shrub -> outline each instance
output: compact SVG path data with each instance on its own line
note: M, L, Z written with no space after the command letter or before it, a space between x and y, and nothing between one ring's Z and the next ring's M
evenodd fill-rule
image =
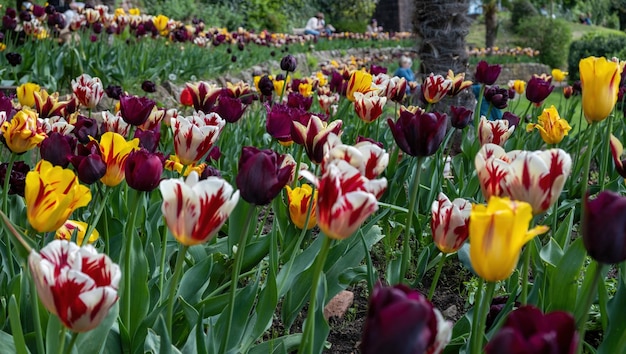
M578 78L578 64L581 59L590 56L603 56L609 58L620 55L626 47L626 34L619 34L619 32L601 33L592 32L587 34L580 39L572 42L569 49L568 66L570 78L574 80Z
M572 37L571 31L566 21L558 19L551 19L541 16L535 16L519 23L518 28L518 32L521 36L521 40L519 44L524 47L530 47L540 51L539 57L539 61L554 68L561 67L566 63L567 57L567 49Z
M539 13L533 4L528 0L517 0L512 3L511 10L511 22L514 30L517 28L518 24L523 22L527 19L539 15Z

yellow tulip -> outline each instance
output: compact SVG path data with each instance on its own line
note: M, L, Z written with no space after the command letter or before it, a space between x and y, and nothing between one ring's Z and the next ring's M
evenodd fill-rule
M313 88L312 84L304 82L303 82L299 85L298 89L301 95L305 97L308 97L312 95L313 93L312 88Z
M127 142L122 135L112 132L105 132L102 136L99 144L102 158L107 167L106 173L100 180L106 185L112 187L116 186L121 183L125 176L125 163L128 156L132 151L138 149L139 139L137 138Z
M604 120L611 112L616 103L620 79L620 68L618 63L610 61L603 57L599 58L595 57L589 57L579 61L579 67L582 90L582 106L585 117L589 123L600 121Z
M9 149L15 153L22 153L33 148L42 142L46 137L46 135L37 124L37 113L24 107L23 109L16 113L10 122L4 122L0 128L0 133L4 138Z
M55 239L66 240L70 241L75 231L76 233L76 242L78 245L82 245L86 232L88 228L88 224L84 222L72 220L68 220L55 232ZM87 242L90 244L94 243L99 237L98 231L94 229L91 234Z
M532 208L529 203L518 201L512 201L507 198L491 197L487 205L474 205L470 217L469 229L470 249L470 258L472 266L477 274L484 279L491 282L507 279L513 271L516 265L523 246L534 237L547 231L549 227L543 226L538 226L528 231L529 224L532 218Z
M568 72L565 72L557 68L553 69L552 68L551 75L554 81L559 82L563 82L568 74Z
M522 80L515 80L509 83L509 87L512 89L519 95L523 94L525 92L526 82Z
M274 90L279 96L283 91L283 89L286 83L284 79L282 80L273 80ZM287 83L291 82L290 78L287 78Z
M318 81L318 86L321 87L321 86L325 86L328 84L328 80L326 76L323 72L319 71L315 73L315 75Z
M539 131L542 138L547 144L559 144L572 128L571 127L566 120L561 118L556 108L552 105L551 107L544 109L542 113L538 118L538 124L529 123L527 126L527 132L529 132L536 128Z
M22 106L34 107L35 103L34 92L38 92L41 90L40 86L34 83L27 82L17 87L17 94L18 100Z
M164 168L171 171L175 171L182 175L183 172L183 168L186 166L181 163L179 158L175 155L170 155L169 159L167 159L164 165ZM194 164L187 165L183 176L188 176L192 171L196 171L197 175L202 175L203 172L207 165L206 163L196 164L198 163L192 163Z
M300 187L297 187L293 189L290 186L286 186L289 203L289 208L290 218L297 228L303 229L305 225L309 204L311 201L311 195L313 194L313 202L311 213L307 226L307 230L313 228L317 222L315 210L316 211L317 190L313 193L311 185L305 184Z
M63 225L75 209L85 206L91 201L91 194L89 188L79 183L78 179L72 170L52 165L49 161L41 160L32 171L27 174L25 182L25 199L28 220L34 229L40 232L48 232L55 231Z
M139 8L132 8L128 10L128 13L131 15L135 16L139 16L140 14L141 13Z
M355 70L351 75L348 83L346 95L349 100L353 102L355 101L354 93L359 92L364 94L368 92L372 91L372 85L373 79L372 75L368 73L363 70Z
M153 18L153 23L156 28L159 32L164 32L167 27L167 23L168 25L169 18L161 14Z

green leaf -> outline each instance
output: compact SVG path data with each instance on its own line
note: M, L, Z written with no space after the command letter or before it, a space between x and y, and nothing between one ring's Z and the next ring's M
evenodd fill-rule
M231 325L229 343L223 343L226 351L234 349L240 349L242 343L242 339L248 326L253 323L249 316L255 303L259 282L255 281L239 291L236 296L234 303L225 307L218 320L216 329L221 335L221 339L225 335L228 316L229 306L234 306L233 320Z
M626 308L626 283L620 280L617 291L613 298L608 303L608 310L609 318L607 331L604 334L604 339L598 349L598 354L607 354L622 353L626 352L626 321L623 320L624 309Z
M16 353L16 350L13 338L11 335L6 333L7 332L0 331L0 353Z
M577 281L586 255L586 252L582 242L582 238L578 238L572 243L558 263L555 271L550 279L549 294L549 300L546 304L546 312L550 311L561 310L570 312L574 311L576 304L576 297L578 290L578 285Z
M119 300L110 310L107 315L97 328L79 335L75 347L78 349L79 353L88 353L93 354L102 353L108 337L109 333L119 314Z
M25 343L24 336L17 303L16 299L14 295L11 295L9 302L9 318L15 346L15 352L18 354L22 354L29 353Z
M560 248L566 248L569 243L570 236L573 225L576 207L572 206L570 211L563 221L561 222L557 231L553 236Z
M212 263L212 257L207 257L196 264L185 272L182 277L178 291L178 296L181 297L191 304L197 303L208 286L209 282L207 275L211 273Z
M540 256L543 261L552 266L555 267L563 256L563 251L558 242L554 238L550 238L549 242L544 246L542 248L540 252Z
M281 337L258 344L250 349L249 354L278 354L289 353L297 349L302 339L302 333L298 333L296 334L292 334Z
M50 316L47 324L46 335L45 339L46 353L57 353L59 350L60 340L60 334L63 326L57 316ZM66 337L67 340L67 334Z

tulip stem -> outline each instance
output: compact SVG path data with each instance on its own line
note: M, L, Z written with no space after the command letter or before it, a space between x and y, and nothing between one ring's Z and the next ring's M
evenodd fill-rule
M590 124L590 139L585 153L586 153L583 172L581 184L581 195L582 211L581 215L584 215L585 209L585 205L584 200L587 194L589 175L591 160L593 153L593 149L595 142L596 133L598 124L595 121Z
M606 184L605 179L608 162L608 160L610 157L609 144L604 143L602 145L601 164L600 169L599 182L601 187L600 191L604 190ZM606 138L605 142L609 142L611 141L613 114L610 114L606 121Z
M41 322L38 297L36 289L35 280L31 274L31 284L30 293L31 303L33 314L33 319L35 330L36 341L37 349L38 353L45 353L44 345L43 332Z
M432 300L441 272L445 263L446 258L447 254L445 253L441 253L441 257L438 263L437 268L432 281L428 296L428 301Z
M66 333L67 329L63 324L61 330L59 334L60 335L59 339L58 354L63 354L64 352L65 345L66 339Z
M420 176L424 157L418 155L417 160L416 172L413 176L413 179L409 187L410 198L405 230L403 242L403 253L400 272L399 281L403 282L411 259L410 238L412 222L413 221L420 184Z
M90 216L90 221L80 246L82 246L87 243L96 226L100 219L106 205L107 200L110 194L110 188L107 188L101 200L100 200L96 210L94 214ZM102 193L98 193L99 196Z
M472 314L472 322L470 335L469 350L470 354L474 354L473 348L475 347L475 344L478 340L478 331L479 323L480 311L482 296L484 281L482 278L478 278L478 284L476 289L475 298ZM482 342L482 336L481 339Z
M72 332L71 337L71 339L65 351L66 354L71 354L73 348L76 342L79 333L76 332Z
M131 324L131 279L132 272L131 267L131 263L135 226L139 207L142 203L144 195L142 192L137 191L129 195L130 199L129 220L125 234L126 240L124 254L124 275L123 273L124 283L123 301L124 307L124 324L128 331L129 335L133 335Z
M521 292L520 301L522 306L526 305L528 301L528 281L529 273L528 275L530 264L531 257L530 243L528 243L524 250L522 269L520 274L521 280Z
M477 98L477 102L474 114L475 117L474 121L475 129L477 134L476 137L480 136L480 132L478 131L479 125L479 123L481 119L481 107L485 89L485 84L482 84Z
M486 291L480 302L479 312L477 320L477 324L478 324L475 338L472 338L472 349L471 354L481 354L483 345L483 339L486 329L486 319L491 303L495 289L496 283L491 281L487 283Z
M296 161L295 176L291 184L291 187L294 188L298 180L301 162L303 154L303 150L304 150L303 146L298 144L298 147L296 157Z
M223 353L227 351L229 343L235 304L238 281L239 275L241 271L242 263L244 258L244 254L247 243L251 221L255 214L256 206L252 205L249 208L243 229L243 233L240 239L235 257L233 269L231 277L231 283L230 296L228 310L228 319L226 329L225 339L220 350Z
M332 239L324 235L319 237L324 237L322 247L316 260L314 271L307 317L301 343L298 353L314 354L315 337L314 339L315 325L315 320L319 280L324 267Z
M166 300L163 298L164 292L165 265L166 261L167 251L167 233L168 233L167 229L162 231L161 248L162 253L161 254L160 266L159 287L159 291L161 291L161 295L159 299L159 304Z
M170 338L172 338L173 310L176 298L176 292L182 271L184 261L187 251L189 247L179 243L179 250L176 261L174 272L170 284L166 316L166 323Z
M576 323L578 328L580 340L577 353L582 354L585 341L586 323L588 319L590 308L596 296L599 281L602 275L604 264L598 262L593 259L589 267L594 267L592 275L593 274L592 284L585 296L584 300L582 303L583 307L578 307L576 310Z
M16 153L12 152L10 156L6 171L5 172L3 191L2 195L3 199L2 211L8 215L8 196L9 184L12 170L17 157ZM9 232L5 229L4 234L5 237L4 240L8 257L7 261L9 268L9 275L11 279L15 276L15 272L13 262Z

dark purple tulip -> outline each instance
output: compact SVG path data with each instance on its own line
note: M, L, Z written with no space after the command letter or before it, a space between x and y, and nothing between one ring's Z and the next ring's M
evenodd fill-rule
M49 15L47 21L47 22L50 27L56 27L62 29L66 27L67 23L64 15L60 13L54 13Z
M469 125L472 120L473 116L473 112L465 107L461 106L450 106L451 120L451 124L453 128L459 129L463 129Z
M55 9L54 5L47 5L45 8L45 13L49 15L51 15L55 13L56 11L56 7Z
M144 26L144 24L139 24L136 29L135 33L136 37L140 37L145 35L146 34L146 30Z
M91 35L90 36L90 41L93 43L97 41L98 37L94 34L93 34Z
M22 161L16 161L13 166L11 172L9 182L9 187L8 194L13 195L17 194L18 195L24 197L25 182L26 174L30 171L30 167ZM3 163L0 163L0 185L4 186L4 180L8 166L7 162Z
M214 145L209 150L206 158L205 159L206 162L210 163L214 161L218 161L221 157L222 155L221 151L218 146Z
M15 67L16 66L20 65L22 62L22 58L21 54L14 52L9 52L5 54L5 56L10 65Z
M17 20L13 17L11 17L6 15L2 17L2 26L3 30L15 30L17 26Z
M370 73L371 75L386 74L388 71L389 70L385 67L380 66L373 64L372 64L370 68Z
M423 295L401 284L390 287L384 287L377 283L369 300L368 310L361 343L361 353L366 354L378 354L383 353L406 354L424 353L435 344L438 331L438 322L433 306Z
M231 97L227 94L222 93L224 94L220 94L217 104L213 107L213 111L220 115L225 120L230 123L234 123L238 121L243 115L247 107L246 105L242 104L240 99Z
M155 93L157 88L155 83L149 80L147 80L143 82L141 86L144 91L148 93Z
M551 84L551 78L547 80L541 77L537 76L533 76L528 82L526 88L526 98L530 101L537 104L541 104L551 93L555 86Z
M297 62L296 58L292 55L288 54L281 59L280 66L283 71L291 72L295 71L297 66Z
M5 15L11 18L16 18L17 14L17 13L16 9L10 7L6 9Z
M141 191L149 192L155 189L159 184L163 170L163 160L156 154L148 152L146 149L140 149L132 152L129 154L125 164L125 178L129 187Z
M19 17L20 21L25 22L31 21L32 20L32 16L30 12L25 10L19 13Z
M98 139L98 124L95 119L86 117L79 114L73 129L72 132L77 138L80 143L85 144L89 143L90 140L89 137L93 137L94 139Z
M240 157L236 179L236 183L242 198L250 204L259 205L267 205L276 197L289 181L292 175L294 167L290 165L281 167L286 156L278 153L272 150L260 150L255 147L247 146L242 148L242 152Z
M489 87L485 90L484 95L486 101L490 104L499 109L503 109L507 107L508 97L509 99L508 93L508 89L502 88L496 85Z
M262 95L267 96L271 96L273 92L274 88L272 80L270 79L268 75L264 75L259 81L258 83L258 87Z
M266 105L267 116L266 119L266 130L271 136L282 142L288 142L292 141L291 130L292 122L297 121L306 126L310 117L309 113L300 108L295 108L282 104L275 104L270 107Z
M156 103L152 100L146 97L133 96L129 95L120 96L120 109L121 115L125 122L132 125L138 126L146 122L150 115Z
M481 84L490 85L495 83L501 71L502 67L497 64L493 65L489 65L486 61L483 60L478 63L474 77L476 82Z
M40 5L34 4L32 10L33 15L38 18L39 18L45 15L46 13L46 8Z
M40 150L41 158L51 163L56 166L60 166L65 168L70 164L70 159L73 155L76 147L76 139L74 136L64 135L58 132L52 132L40 143Z
M569 313L558 311L552 312L545 315L538 309L532 306L523 306L510 313L504 325L494 336L484 349L487 354L498 354L502 353L519 354L527 353L548 354L575 354L579 338L574 319Z
M581 95L582 93L582 85L580 80L576 81L572 84L573 91L573 95Z
M391 129L394 138L399 147L406 153L412 156L419 156L421 157L433 155L439 148L445 136L447 125L447 115L436 112L434 113L425 113L419 110L415 114L407 110L401 112L400 116L395 124L390 117L387 122Z
M590 256L601 263L610 264L619 263L626 260L626 197L623 197L611 191L602 191L594 200L589 200L588 195L585 199L585 204L582 228L583 240L586 249Z
M298 92L290 92L287 97L287 106L295 108L300 108L306 111L310 110L313 100L313 96L306 97Z
M344 96L346 95L347 85L347 81L338 71L334 70L331 75L331 78L329 82L329 87L333 93L334 92L339 93L339 94Z
M95 34L99 34L103 31L104 27L102 23L100 22L96 22L92 24L92 29Z
M505 111L501 119L506 120L509 122L509 127L516 126L516 127L519 125L520 119L518 116L508 111L506 113Z
M85 146L79 145L77 148L77 155L73 156L70 160L75 170L80 181L86 184L93 184L104 176L107 168L100 154L98 144L95 142L91 142Z
M187 30L183 27L182 27L173 31L173 39L178 42L185 42L191 40L191 39Z
M119 100L123 93L123 90L121 86L115 85L108 85L105 90L105 92L109 98L117 100Z
M134 138L139 138L139 146L147 150L148 152L155 153L158 147L161 135L159 130L145 130L137 128L134 133Z
M5 95L4 93L0 92L0 112L5 112L7 116L7 120L11 119L15 113L15 109L13 107L12 103L11 98Z
M216 168L212 166L207 166L200 175L200 178L198 179L202 180L206 179L209 177L213 176L218 177L222 177L221 174L221 172Z

